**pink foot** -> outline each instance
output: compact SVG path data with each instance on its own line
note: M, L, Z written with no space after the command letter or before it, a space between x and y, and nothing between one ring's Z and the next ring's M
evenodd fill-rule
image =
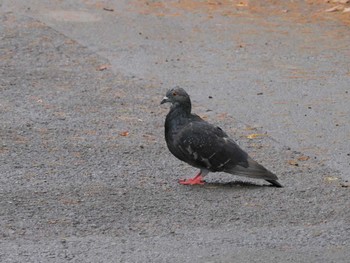
M203 185L205 184L205 180L204 182L203 178L200 173L198 174L194 177L190 179L180 179L179 182L180 184L185 185Z

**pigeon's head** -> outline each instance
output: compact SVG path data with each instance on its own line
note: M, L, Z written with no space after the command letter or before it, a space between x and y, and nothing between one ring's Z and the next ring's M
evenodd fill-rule
M166 95L161 102L161 104L162 104L169 102L173 104L171 105L191 105L190 98L186 91L183 89L179 87L176 87L167 91Z

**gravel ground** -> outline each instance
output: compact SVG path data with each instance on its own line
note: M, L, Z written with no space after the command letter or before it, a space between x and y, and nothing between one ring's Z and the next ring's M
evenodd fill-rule
M236 139L257 160L277 174L285 187L281 189L270 187L262 182L242 179L223 174L209 174L207 185L202 187L187 187L176 184L179 178L192 176L196 171L172 157L166 148L163 136L163 122L168 109L158 105L167 87L159 88L135 77L112 69L109 60L87 47L32 17L11 12L2 12L0 30L1 95L0 100L1 113L0 144L1 167L0 174L0 262L266 262L348 262L350 255L350 234L349 186L342 174L316 156L307 157L305 153L281 142L268 134L254 139L246 138L251 133L260 134L266 132L261 128L251 128L251 119L239 120L217 109L213 110L203 105L221 104L213 99L201 97L198 104L195 98L198 93L193 92L195 111L220 126Z

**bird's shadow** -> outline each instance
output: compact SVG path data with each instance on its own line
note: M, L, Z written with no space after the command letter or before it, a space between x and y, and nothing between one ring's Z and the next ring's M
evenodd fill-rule
M206 182L204 186L208 188L213 187L218 188L216 187L229 188L237 188L241 187L253 189L268 187L270 187L273 185L269 185L265 184L266 185L261 184L257 184L252 182L240 181L221 182L213 181L209 181L211 182Z

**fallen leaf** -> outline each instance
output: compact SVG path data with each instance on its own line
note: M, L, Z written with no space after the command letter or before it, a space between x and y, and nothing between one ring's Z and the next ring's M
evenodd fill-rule
M350 187L350 183L348 182L343 182L345 183L341 183L340 186L346 188Z
M339 5L335 6L331 8L325 10L325 12L336 12L341 11L345 8L344 7L343 5Z
M257 128L252 126L246 126L245 130L249 131L256 130L257 130Z
M242 2L240 2L237 4L235 5L238 7L243 7L248 6L248 4L244 2L240 1Z
M331 3L336 3L345 4L350 2L350 0L331 0L326 2Z
M155 142L156 141L156 137L153 135L147 134L143 134L143 136L146 140Z
M306 161L310 159L310 157L305 155L301 156L297 158L299 161Z
M294 160L290 160L289 159L288 164L295 166L299 166L299 164Z
M217 119L222 120L226 119L227 117L227 113L222 113L217 115Z
M332 176L328 176L323 179L327 182L330 182L338 180L339 178Z
M254 139L259 137L266 136L266 134L251 134L246 137L249 139Z
M128 131L124 131L118 134L121 136L128 136L129 134L129 132Z
M113 12L114 10L115 9L111 8L104 7L103 9L104 11L108 11Z
M346 7L348 8L344 8L343 12L350 12L350 7Z
M107 69L111 66L107 64L103 64L105 65L100 65L97 69L97 70L102 71Z

